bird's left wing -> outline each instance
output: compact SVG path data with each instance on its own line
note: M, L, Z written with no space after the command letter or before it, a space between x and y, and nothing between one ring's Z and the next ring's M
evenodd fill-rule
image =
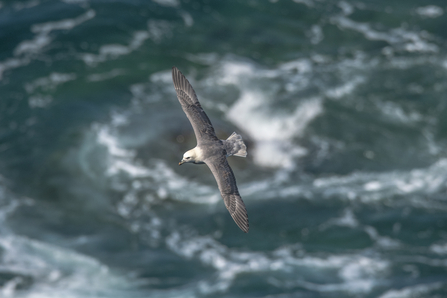
M234 220L241 230L247 233L249 229L249 225L248 216L245 205L240 196L237 187L235 177L231 168L228 163L225 155L220 155L222 156L207 159L205 162L212 172L216 180L226 207Z
M172 67L172 76L174 84L178 99L181 104L182 108L190 122L193 128L194 132L196 136L197 142L199 144L205 141L216 141L218 140L211 122L202 108L199 102L194 90L189 82L181 72L176 68L176 67Z

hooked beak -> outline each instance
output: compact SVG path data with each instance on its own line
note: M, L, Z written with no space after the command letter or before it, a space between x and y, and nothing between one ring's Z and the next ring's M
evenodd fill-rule
M179 163L179 166L183 164L184 162L182 159Z

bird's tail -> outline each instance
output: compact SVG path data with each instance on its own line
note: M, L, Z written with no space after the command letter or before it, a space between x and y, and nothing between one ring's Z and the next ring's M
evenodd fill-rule
M243 138L239 135L234 132L224 141L227 154L227 156L233 156L246 157L247 155L246 146L242 139Z

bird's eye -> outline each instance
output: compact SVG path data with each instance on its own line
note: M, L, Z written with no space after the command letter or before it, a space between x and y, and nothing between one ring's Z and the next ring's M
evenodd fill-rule
M187 160L191 158L190 157L186 157Z

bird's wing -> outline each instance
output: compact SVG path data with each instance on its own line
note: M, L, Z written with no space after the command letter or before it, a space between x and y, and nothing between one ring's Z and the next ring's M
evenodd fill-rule
M194 90L189 82L181 72L176 68L176 67L172 67L172 76L174 84L178 99L181 104L182 108L189 120L193 128L196 137L198 145L204 141L214 140L213 141L218 140L213 127L209 119L200 104Z
M235 177L231 168L228 163L225 155L221 155L221 156L204 160L212 172L216 180L226 207L234 220L241 230L247 233L249 229L249 225L248 216L245 205L239 194L236 183Z

